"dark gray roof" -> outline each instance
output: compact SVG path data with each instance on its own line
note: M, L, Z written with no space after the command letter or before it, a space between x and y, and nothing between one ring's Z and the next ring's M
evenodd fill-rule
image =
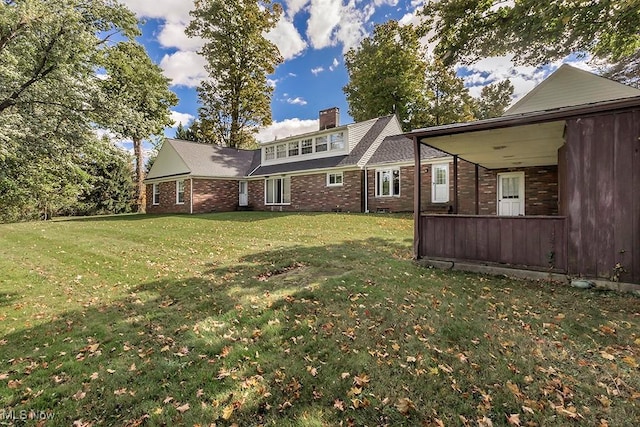
M363 137L358 143L347 157L343 160L342 165L354 165L358 163L362 157L375 141L380 134L393 118L393 114L385 117L380 117Z
M343 155L341 156L336 156L317 159L313 159L295 162L291 162L266 166L261 166L251 174L251 176L270 175L309 170L333 168L343 166L342 162L349 156Z
M377 164L413 161L414 157L413 140L399 134L395 136L390 136L385 138L367 164L368 166ZM421 144L421 160L436 158L449 156L446 153Z
M170 144L176 151L190 170L192 175L196 176L215 177L244 177L250 172L250 168L254 159L256 151L257 151L259 156L259 150L247 150L238 149L209 144L205 144L168 138L166 142Z
M352 166L356 165L394 116L390 115L377 119L376 121L356 145L349 155L345 155L299 161L267 166L261 166L251 174L251 176L268 175L295 172L307 170L326 169Z

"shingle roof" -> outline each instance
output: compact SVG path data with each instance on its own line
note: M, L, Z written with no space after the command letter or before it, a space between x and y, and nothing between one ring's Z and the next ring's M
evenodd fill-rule
M390 136L385 138L367 164L368 166L371 165L386 163L394 163L410 161L414 160L413 140L399 134L395 136ZM446 153L421 144L421 160L444 157L448 156Z
M295 172L307 170L327 169L331 168L342 167L355 166L362 157L391 120L394 116L386 116L378 119L365 134L351 152L347 155L337 156L299 161L266 166L261 166L251 174L251 176L268 175Z
M323 169L345 166L342 162L349 156L344 155L342 156L337 156L293 162L284 163L266 166L261 166L250 175L252 176L269 175L293 172L308 170Z
M343 160L342 165L354 165L358 163L362 157L376 140L376 139L394 117L393 115L382 117L380 117L352 150L350 154Z
M165 140L172 146L185 163L190 170L192 175L206 177L245 177L250 171L257 151L259 156L259 150L245 150L180 140L172 139Z

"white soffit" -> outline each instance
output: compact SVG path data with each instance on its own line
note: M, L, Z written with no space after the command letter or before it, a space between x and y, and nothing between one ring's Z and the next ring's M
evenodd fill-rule
M558 161L557 151L564 143L564 134L565 120L560 121L526 125L504 128L425 138L421 138L421 142L452 155L457 155L461 159L474 163L489 169L516 168L538 166L557 165Z

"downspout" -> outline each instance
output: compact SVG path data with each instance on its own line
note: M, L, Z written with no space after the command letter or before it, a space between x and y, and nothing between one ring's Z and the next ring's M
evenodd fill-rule
M193 178L190 178L190 214L193 214Z
M453 162L454 162L453 166L454 172L453 170L454 176L453 175L454 180L454 204L453 213L457 215L459 212L458 213L459 208L458 189L458 155L454 155Z
M364 166L364 213L369 213L368 206L368 171L366 166Z
M420 143L417 137L413 137L415 171L414 172L414 241L413 256L416 260L421 258L421 223L422 225L421 216L421 173L420 169L421 163L421 156Z

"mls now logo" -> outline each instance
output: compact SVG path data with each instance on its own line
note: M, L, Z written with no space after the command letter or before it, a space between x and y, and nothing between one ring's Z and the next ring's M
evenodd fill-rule
M8 410L2 409L0 412L0 420L16 421L18 420L22 421L33 420L39 421L46 420L51 420L55 417L55 413L50 411L23 410L18 411L14 410Z

